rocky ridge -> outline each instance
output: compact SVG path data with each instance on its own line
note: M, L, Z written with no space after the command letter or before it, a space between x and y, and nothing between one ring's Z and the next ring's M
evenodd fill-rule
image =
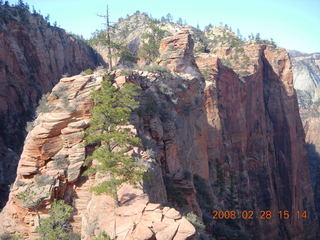
M233 52L224 47L214 53L192 55L193 41L189 31L185 31L164 39L161 45L159 63L172 71L154 68L152 72L133 70L118 70L108 73L115 83L132 82L140 86L143 90L140 97L141 107L132 117L132 123L144 145L144 149L133 149L147 165L152 178L144 182L143 192L124 186L119 195L123 205L118 208L114 206L109 197L93 195L88 189L98 180L81 176L83 161L89 150L82 146L81 133L90 120L89 110L92 106L89 96L90 89L98 88L102 78L97 71L94 75L63 78L47 99L57 108L38 117L36 126L28 135L18 170L18 176L11 192L9 201L1 215L0 229L22 234L27 238L33 236L36 224L36 213L31 209L27 209L17 197L20 192L37 185L41 175L49 179L36 195L45 203L40 213L44 216L53 198L61 198L72 204L76 209L72 228L81 233L82 239L89 239L101 231L122 239L125 235L130 239L184 239L196 233L182 215L192 211L202 218L206 226L206 233L215 237L257 239L316 239L318 226L304 143L304 134L298 111L297 99L293 86L293 78L290 60L286 51L272 46L251 44L242 48L248 59L246 74L240 75L236 68L236 60L226 66L224 60ZM269 220L238 221L231 225L224 221L212 220L211 210L222 208L232 210L271 210L274 215L280 210L296 211L309 210L310 218L306 220L298 219L295 214L288 223L275 216ZM162 207L168 201L181 211ZM67 101L57 93L62 89L66 89ZM55 168L58 162L65 164L63 168Z
M31 14L25 6L17 7L12 7L0 4L0 99L0 190L0 208L7 195L8 187L14 180L16 169L26 133L25 129L27 121L32 121L34 116L35 109L39 100L43 94L49 92L59 80L63 74L70 75L78 74L83 70L89 68L93 68L101 63L100 59L93 49L60 28L51 26L42 16L36 13Z
M117 206L112 198L107 196L96 196L89 190L99 179L84 177L81 174L83 170L83 163L88 151L83 145L83 130L88 126L92 104L90 96L91 89L98 89L103 78L103 70L89 76L76 76L62 79L53 89L48 99L48 105L55 107L49 112L41 113L34 124L34 128L28 135L20 161L16 180L10 195L9 201L0 216L4 220L0 227L0 231L22 236L26 239L32 239L36 238L35 229L38 223L36 214L30 205L34 202L39 202L43 204L39 215L44 218L50 204L50 200L54 198L61 198L72 204L76 208L72 224L74 231L81 233L82 239L89 239L103 232L108 233L112 238L123 239L150 239L155 236L159 239L184 239L195 234L195 228L178 212L172 208L166 207L150 202L148 196L141 190L124 185L119 191L120 206ZM20 199L20 193L29 193L32 199ZM120 83L123 78L119 73L112 73L118 75L115 81ZM166 191L158 183L159 191ZM143 152L145 161L149 160ZM161 198L165 198L165 194L160 194Z

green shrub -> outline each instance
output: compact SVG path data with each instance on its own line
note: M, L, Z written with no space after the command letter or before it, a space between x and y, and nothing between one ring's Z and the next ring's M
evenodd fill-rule
M69 239L67 240L81 240L81 235L77 233L72 232L70 233L69 234Z
M40 237L40 240L57 240L55 239L64 240L69 240L71 235L73 235L70 224L69 222L72 216L73 208L67 204L63 200L53 201L51 208L49 212L50 217L46 218L41 218L39 225L36 230Z
M104 232L100 233L96 238L95 236L95 240L112 240L109 236L109 235Z
M33 209L39 207L39 206L41 203L41 199L37 198L35 192L29 188L26 189L26 190L17 194L17 198L22 201L23 206L27 208Z
M171 72L170 73L169 69L164 66L161 66L153 64L151 65L147 65L141 68L141 70L159 74L161 78L165 79L169 79L173 78L173 76Z
M196 215L195 214L190 212L186 215L186 219L195 227L198 232L203 232L205 229L205 225L204 225L202 220Z
M19 235L13 235L9 233L4 233L0 235L0 240L19 240L23 238Z
M64 97L62 96L67 96L66 91L68 90L68 86L64 85L62 85L58 87L52 94L54 96L58 99L59 98Z
M85 70L80 74L84 76L86 75L89 75L93 74L93 70L89 68Z

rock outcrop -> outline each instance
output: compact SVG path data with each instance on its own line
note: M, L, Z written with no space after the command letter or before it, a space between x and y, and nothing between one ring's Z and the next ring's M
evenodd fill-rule
M39 116L35 127L27 137L18 170L18 176L13 187L8 203L1 214L0 230L23 235L27 239L32 239L37 223L36 212L27 208L19 198L19 193L30 189L43 203L40 213L43 218L53 198L64 199L76 208L72 224L74 231L80 233L83 239L89 239L103 231L114 237L132 239L186 239L194 234L195 230L183 216L192 211L202 218L206 226L206 233L218 238L229 239L317 239L318 224L304 143L304 133L299 115L290 60L286 51L270 45L256 44L245 44L240 54L235 50L224 46L209 54L204 53L197 56L194 64L192 54L192 42L188 33L184 32L163 40L160 59L167 59L160 64L170 67L171 72L155 68L154 72L117 70L107 73L115 83L132 82L142 87L140 99L141 106L133 115L131 121L144 145L143 149L133 149L134 153L141 158L148 168L150 178L144 181L142 190L124 186L118 192L121 203L118 208L108 196L96 196L88 190L99 180L97 176L87 177L82 176L84 157L91 151L82 145L82 132L89 122L91 104L88 92L98 87L102 78L99 72L89 76L63 78L47 99L55 108ZM212 211L221 209L240 211L254 211L253 219L226 221L212 218ZM238 66L236 61L229 60L236 55L241 59L246 59L245 66ZM278 212L286 210L290 212L290 219L281 219ZM297 213L308 211L308 219L303 219ZM263 211L271 211L272 217L264 219ZM176 209L163 207L166 201L170 202ZM182 43L175 45L175 53L169 46L173 43ZM66 91L67 98L60 94L61 89ZM200 70L202 75L193 75ZM65 167L55 167L60 163ZM190 67L185 69L184 64Z
M0 191L0 208L4 197L8 194L5 192L15 176L15 171L17 164L18 155L20 155L23 145L24 138L26 134L25 130L26 122L33 120L34 112L38 102L42 94L49 92L62 76L64 74L74 75L79 73L83 70L89 68L93 68L98 65L100 60L95 52L82 41L67 33L63 29L56 27L52 27L40 14L30 14L26 7L11 7L4 5L0 5L0 64L0 187L6 188ZM16 154L15 158L12 156L14 151Z
M200 75L194 60L193 51L194 43L189 31L186 29L177 34L166 38L162 40L159 51L160 53L160 58L157 64L165 66L171 71L179 73L187 73L193 75Z
M35 231L38 224L37 216L32 206L32 202L41 202L40 216L45 217L52 198L61 198L72 204L75 208L72 225L75 232L81 233L82 239L91 239L104 231L113 238L122 239L150 239L154 237L165 240L169 239L182 240L195 234L195 228L175 209L163 206L159 203L151 203L147 194L142 191L125 185L118 192L119 207L110 196L95 196L89 189L100 179L82 177L84 159L87 154L87 150L83 145L83 131L89 125L91 104L90 91L99 88L103 73L99 71L95 75L85 76L77 76L61 79L59 84L55 86L48 99L47 107L52 110L40 114L27 138L19 164L16 181L10 195L9 201L1 214L0 232L5 232L22 236L27 239L32 239L36 237ZM154 188L159 188L165 191L159 180ZM30 194L29 198L20 199L23 193ZM144 159L148 161L145 154Z

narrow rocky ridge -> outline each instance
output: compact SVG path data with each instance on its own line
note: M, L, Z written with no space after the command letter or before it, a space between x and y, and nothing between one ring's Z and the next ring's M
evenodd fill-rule
M83 70L89 68L94 68L102 62L94 50L82 41L77 39L60 28L51 26L40 14L31 14L26 8L1 5L0 10L0 112L0 208L2 207L8 192L9 185L14 181L16 169L26 133L25 129L27 121L32 121L38 101L43 94L49 92L59 80L63 74L70 75L78 74Z
M99 176L91 179L81 176L83 161L89 150L82 146L82 132L89 125L91 104L90 91L99 88L102 76L99 71L89 76L77 76L61 79L48 98L50 104L56 107L49 112L41 114L36 121L36 125L27 137L19 166L16 180L8 203L1 214L0 230L23 235L27 239L34 237L37 220L35 212L23 206L23 202L17 198L20 192L31 189L44 204L40 214L44 217L53 198L64 199L75 207L74 230L81 231L82 239L89 239L103 231L118 239L186 239L195 234L195 230L183 215L192 211L202 218L206 226L206 233L216 237L256 239L316 239L319 226L315 210L314 199L307 161L303 129L299 115L296 94L294 88L291 62L285 50L262 44L245 46L244 51L248 59L246 73L242 74L224 61L233 52L223 47L214 54L199 54L196 58L192 55L193 41L188 31L183 31L162 41L159 62L162 67L152 72L135 70L118 70L107 73L115 83L133 82L143 89L140 99L142 106L132 117L131 122L144 144L144 149L132 149L146 164L153 177L144 183L144 189L136 189L126 185L119 191L122 207L115 206L113 200L106 196L97 196L87 190L88 186L99 180ZM268 220L260 219L237 221L230 225L224 221L211 219L213 209L271 211L274 216ZM278 210L287 210L294 213L305 210L309 212L309 219L299 219L295 213L288 221L279 220ZM181 212L163 206L168 201ZM45 176L46 181L39 181L40 176ZM84 197L80 202L76 195ZM164 65L171 71L163 70ZM66 101L63 95L68 96Z

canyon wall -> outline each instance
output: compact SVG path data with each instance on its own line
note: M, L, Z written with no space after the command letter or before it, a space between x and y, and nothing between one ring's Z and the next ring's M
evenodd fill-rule
M320 182L320 147L319 130L320 108L320 100L319 96L320 90L320 53L305 54L295 51L289 51L292 62L294 78L294 86L297 91L300 115L303 122L306 136L306 140L309 164L311 176L315 197L316 209L317 207L318 217L320 213L320 188L319 190Z
M32 14L24 7L12 7L1 5L0 10L0 124L0 209L6 198L9 185L14 181L17 164L23 145L24 138L26 134L25 128L27 121L33 121L35 109L42 94L49 92L58 81L63 74L70 75L78 74L83 70L89 68L93 68L99 64L100 60L96 53L82 41L67 33L63 29L51 26L42 16L36 13Z
M238 58L247 60L244 66L235 65L240 61L229 61L238 51L222 46L214 53L204 53L193 56L193 39L186 29L176 35L163 40L160 47L159 66L149 71L131 70L118 70L106 73L118 85L131 81L143 88L140 97L141 107L131 116L132 127L142 140L144 147L131 150L146 164L151 177L145 180L142 188L135 189L124 185L119 191L120 206L116 206L111 198L104 196L95 196L89 189L99 180L99 176L82 177L84 158L93 150L83 147L83 131L90 123L90 110L92 106L89 94L92 89L98 89L104 73L99 71L89 76L77 76L61 79L48 98L48 103L54 107L46 113L40 114L27 138L18 168L17 177L12 189L9 200L1 215L0 231L22 235L26 239L32 239L36 236L35 229L38 224L35 209L28 207L28 201L21 200L21 193L31 193L41 201L40 216L45 217L53 199L64 199L75 208L72 224L74 232L81 233L82 239L91 239L100 232L104 231L113 237L135 239L186 239L191 236L195 238L201 233L193 228L183 215L192 211L202 218L206 226L205 234L218 238L235 239L316 239L319 226L315 210L314 199L306 154L303 129L299 115L296 95L293 85L292 65L286 51L269 45L257 44L247 44ZM234 220L212 219L212 211L221 209L239 211L255 211L254 219ZM281 219L278 212L285 210L290 212L290 219ZM262 216L262 211L271 211L272 217L265 220ZM303 210L308 212L307 220L301 217ZM168 201L173 207L165 207Z

